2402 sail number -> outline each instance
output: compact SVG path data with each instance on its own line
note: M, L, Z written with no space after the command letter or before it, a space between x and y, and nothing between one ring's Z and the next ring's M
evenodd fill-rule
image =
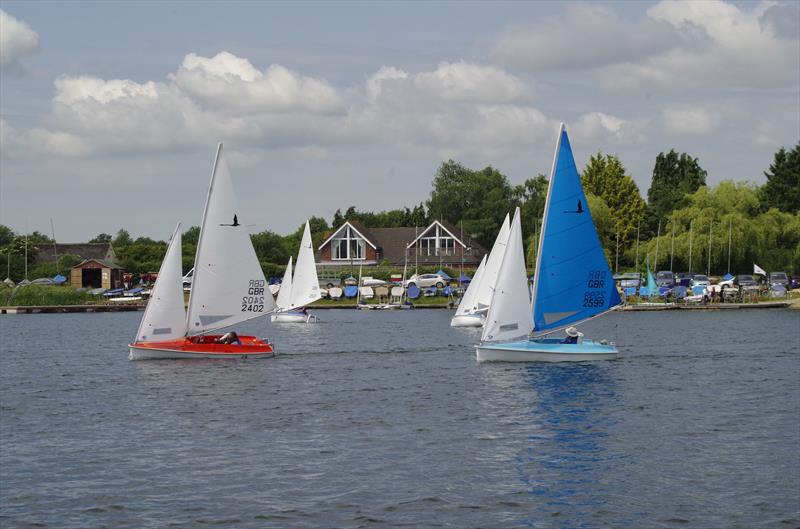
M242 312L263 312L264 308L264 294L266 285L264 280L249 280L248 295L242 297Z

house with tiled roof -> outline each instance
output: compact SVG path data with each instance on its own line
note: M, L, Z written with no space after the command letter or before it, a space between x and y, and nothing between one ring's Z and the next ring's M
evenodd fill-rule
M486 251L478 242L446 222L436 220L424 228L405 227L385 228L367 228L357 221L347 221L337 229L330 233L318 249L317 263L323 266L352 265L374 266L386 260L393 266L401 266L405 264L441 266L452 266L463 265L476 268Z

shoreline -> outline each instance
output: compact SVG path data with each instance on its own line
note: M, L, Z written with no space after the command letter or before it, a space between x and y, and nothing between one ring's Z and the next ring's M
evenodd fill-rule
M800 298L783 301L772 301L753 303L718 303L702 305L677 305L663 304L641 305L625 305L616 310L624 312L634 312L684 310L695 311L732 310L788 308L796 310L800 309ZM146 303L127 303L121 304L25 306L0 306L0 314L39 314L68 313L121 312L127 312L144 310ZM312 305L308 307L310 311L336 309L356 310L356 303L327 303L319 305ZM433 304L426 304L414 305L413 309L453 309L456 307L449 307L447 303ZM391 311L396 309L387 309ZM382 310L378 312L386 312Z

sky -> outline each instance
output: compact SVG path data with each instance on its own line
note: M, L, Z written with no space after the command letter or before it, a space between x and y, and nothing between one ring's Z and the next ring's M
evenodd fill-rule
M376 211L413 206L428 199L437 167L449 158L473 169L495 166L515 185L550 170L559 122L565 122L579 168L597 151L617 155L646 197L656 156L673 148L699 158L711 185L730 179L761 184L777 149L794 147L800 139L800 3L699 1L621 2L27 2L1 0L0 5L0 222L21 233L54 231L59 242L79 242L124 228L132 235L167 240L177 220L186 226L199 225L217 143L223 142L242 210L240 217L253 233L268 230L287 235L313 215L330 219L337 208Z

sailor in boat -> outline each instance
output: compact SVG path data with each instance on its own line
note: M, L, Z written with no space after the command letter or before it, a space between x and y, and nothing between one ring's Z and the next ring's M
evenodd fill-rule
M218 343L223 344L234 344L241 345L241 342L236 332L231 331L221 336L218 340Z
M566 336L562 343L569 344L575 344L579 343L580 338L582 335L574 326L570 326L565 330Z

